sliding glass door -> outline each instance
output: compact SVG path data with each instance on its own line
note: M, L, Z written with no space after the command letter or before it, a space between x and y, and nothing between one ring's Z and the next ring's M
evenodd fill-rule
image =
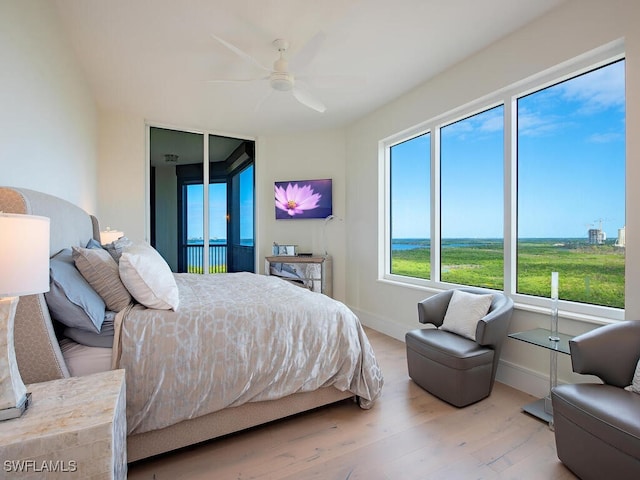
M254 158L254 142L241 139L150 127L150 203L151 243L167 261L174 272L205 273L218 273L238 271L255 271L254 258L253 172Z

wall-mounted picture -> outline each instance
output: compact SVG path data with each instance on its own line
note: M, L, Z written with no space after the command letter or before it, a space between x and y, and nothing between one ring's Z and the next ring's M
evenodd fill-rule
M332 179L320 179L318 180L291 181L275 182L275 211L276 219L315 219L319 218L323 219L332 214Z

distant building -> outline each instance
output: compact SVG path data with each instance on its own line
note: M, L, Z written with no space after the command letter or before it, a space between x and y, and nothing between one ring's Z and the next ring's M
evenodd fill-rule
M606 239L606 234L602 229L593 228L588 230L589 244L596 245L600 245L605 243Z
M619 229L618 230L618 236L616 240L614 245L617 247L621 247L624 248L626 244L625 235L625 228L627 227L623 227Z

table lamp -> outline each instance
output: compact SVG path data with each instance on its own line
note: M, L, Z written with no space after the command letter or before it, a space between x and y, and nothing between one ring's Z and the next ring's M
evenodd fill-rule
M106 245L115 241L124 236L123 231L113 230L109 227L107 227L106 230L100 231L100 242L102 245Z
M29 403L26 389L19 372L15 354L14 341L14 319L19 296L47 292L49 288L49 232L50 219L45 217L19 214L9 214L0 212L0 421L18 417L25 411Z

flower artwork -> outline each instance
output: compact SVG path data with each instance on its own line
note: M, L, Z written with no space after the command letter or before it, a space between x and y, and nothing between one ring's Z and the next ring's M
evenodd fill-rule
M325 218L332 214L332 182L329 178L328 180L315 180L301 181L275 182L275 203L276 219L313 218Z
M305 185L300 188L298 184L289 184L285 189L276 185L275 190L276 207L287 212L288 215L293 216L297 214L301 214L305 211L317 208L318 202L321 198L320 194L314 192L310 185Z

